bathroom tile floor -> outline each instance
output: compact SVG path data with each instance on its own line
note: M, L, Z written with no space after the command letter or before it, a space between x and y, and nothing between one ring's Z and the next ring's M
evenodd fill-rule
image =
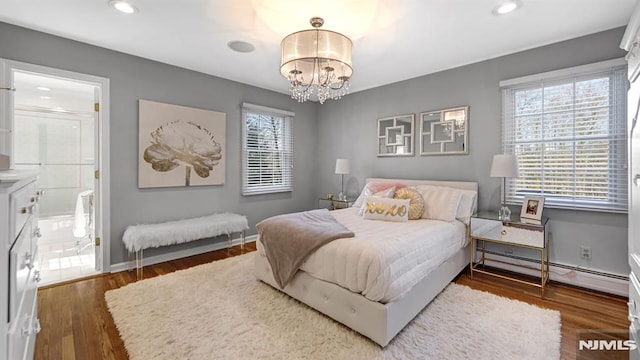
M44 245L40 245L38 251L38 257L41 280L39 286L49 285L55 283L93 275L99 273L95 270L94 251L93 246L89 246L80 252L77 253L75 241L70 241Z
M41 227L43 236L38 240L37 266L40 271L41 280L38 286L43 286L98 274L95 268L95 254L94 247L88 238L82 239L79 248L69 226L58 218L53 223L52 219L44 219L40 220L39 225Z

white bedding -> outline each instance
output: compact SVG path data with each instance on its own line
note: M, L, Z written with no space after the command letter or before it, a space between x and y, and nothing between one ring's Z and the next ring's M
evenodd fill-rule
M386 303L399 298L433 270L466 244L465 225L458 221L451 223L435 220L422 219L405 222L389 222L363 219L358 213L358 208L347 208L330 212L338 221L355 233L355 237L335 240L321 247L306 260L301 269L314 277L334 283L362 295L371 300ZM259 240L257 246L260 253L265 253Z

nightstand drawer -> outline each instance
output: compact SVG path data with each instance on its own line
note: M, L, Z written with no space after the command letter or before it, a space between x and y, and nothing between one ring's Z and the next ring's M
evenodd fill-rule
M541 248L544 248L544 232L542 231L532 230L510 226L503 225L501 232L502 237L502 241L517 244Z

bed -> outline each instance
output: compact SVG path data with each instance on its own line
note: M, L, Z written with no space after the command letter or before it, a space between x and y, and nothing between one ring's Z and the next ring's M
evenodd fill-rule
M355 233L355 237L335 240L321 247L308 257L287 285L282 290L278 287L265 254L262 242L258 240L254 271L257 278L367 337L384 347L438 294L469 264L469 218L449 223L443 221L423 219L410 221L401 227L382 221L363 220L356 207L332 211L333 217ZM388 272L383 271L375 280L360 273L360 264L349 265L350 251L370 252L370 244L380 244L372 247L385 250L384 259L391 258ZM365 183L398 183L408 186L428 185L474 191L477 196L477 183L471 182L390 179L369 178ZM475 213L476 206L476 195L469 209L469 214ZM367 255L376 259L380 254ZM429 256L429 262L419 256ZM360 247L366 242L367 248Z

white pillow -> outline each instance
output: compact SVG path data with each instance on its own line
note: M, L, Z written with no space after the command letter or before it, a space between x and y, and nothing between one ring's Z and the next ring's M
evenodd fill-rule
M476 212L477 204L477 192L472 190L464 190L460 189L461 195L460 203L457 210L456 215L456 219L460 220L466 224L469 224L471 216Z
M371 196L374 196L388 198L393 198L395 193L395 187L392 186L386 189L373 194L371 189L366 186L361 194L362 200L359 211L359 215L362 216L366 205L366 199ZM354 208L357 204L357 201L360 200L360 196L353 206Z
M443 189L424 189L423 191L419 191L423 197L425 210L422 217L424 218L452 222L456 220L456 215L461 197L461 192L457 191L457 189L445 188Z
M373 196L368 196L364 204L364 210L363 215L364 219L389 221L398 222L407 222L408 220L410 201L409 199L397 199Z
M366 185L365 186L361 192L358 197L352 205L352 207L354 207L361 208L367 195L366 192L369 191L370 191ZM372 195L374 194L369 194Z
M473 190L469 190L452 188L443 186L429 185L417 185L413 187L422 194L423 191L430 190L452 190L460 193L461 195L460 201L457 209L455 218L467 224L469 223L471 216L475 213L477 206L477 192Z

